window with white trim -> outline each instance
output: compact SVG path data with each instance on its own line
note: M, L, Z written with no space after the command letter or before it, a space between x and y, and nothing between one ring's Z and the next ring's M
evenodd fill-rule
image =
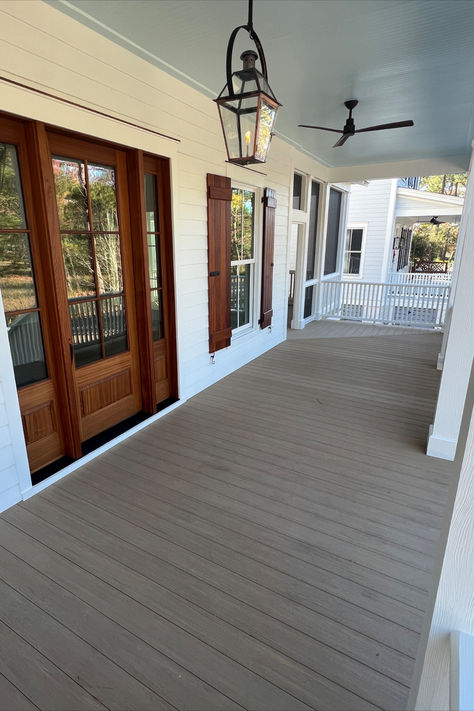
M231 326L234 333L252 327L254 318L255 276L255 223L256 193L250 189L232 188L231 215Z
M362 261L364 230L362 227L353 227L347 229L344 259L344 275L355 276L360 276L362 269Z

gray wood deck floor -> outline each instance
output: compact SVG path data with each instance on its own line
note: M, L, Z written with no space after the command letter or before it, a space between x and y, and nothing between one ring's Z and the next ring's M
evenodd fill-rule
M425 439L435 404L439 375L433 367L441 340L438 334L339 324L314 324L83 468L0 517L0 709L86 710L91 709L219 711L242 708L263 711L405 709L439 531L452 465L424 456Z

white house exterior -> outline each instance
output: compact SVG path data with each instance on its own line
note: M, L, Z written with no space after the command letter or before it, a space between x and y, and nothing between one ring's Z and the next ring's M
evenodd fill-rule
M356 229L362 230L362 246L360 263L353 270L358 269L358 274L344 271L344 279L355 279L365 282L384 282L390 279L391 274L409 270L408 258L410 254L411 234L414 223L429 221L433 216L442 221L460 222L464 199L442 195L402 186L403 182L395 179L369 181L364 185L352 184L349 201L347 230ZM400 238L403 234L403 248L400 250Z

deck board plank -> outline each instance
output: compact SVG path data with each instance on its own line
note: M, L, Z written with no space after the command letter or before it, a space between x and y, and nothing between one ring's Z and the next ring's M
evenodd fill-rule
M60 707L61 687L68 707L75 708L84 694L81 708L214 710L227 709L350 711L405 708L447 493L454 466L424 456L426 433L434 411L440 374L434 368L441 334L401 328L321 322L290 334L289 340L226 378L33 499L6 511L0 518L0 591L4 599L0 634L11 659L0 668L0 710L23 709ZM53 704L46 701L37 676L25 672L37 662L52 678Z

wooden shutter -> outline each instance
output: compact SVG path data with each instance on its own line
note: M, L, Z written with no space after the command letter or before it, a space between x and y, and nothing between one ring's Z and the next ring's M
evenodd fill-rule
M231 284L230 273L231 251L231 202L232 194L230 177L207 174L208 235L209 330L209 349L211 353L229 346L231 342L231 327L230 298Z
M264 209L263 222L262 274L261 297L261 310L259 323L262 330L271 324L273 312L272 307L273 274L274 260L274 238L275 226L276 192L269 188L265 188L263 200Z

